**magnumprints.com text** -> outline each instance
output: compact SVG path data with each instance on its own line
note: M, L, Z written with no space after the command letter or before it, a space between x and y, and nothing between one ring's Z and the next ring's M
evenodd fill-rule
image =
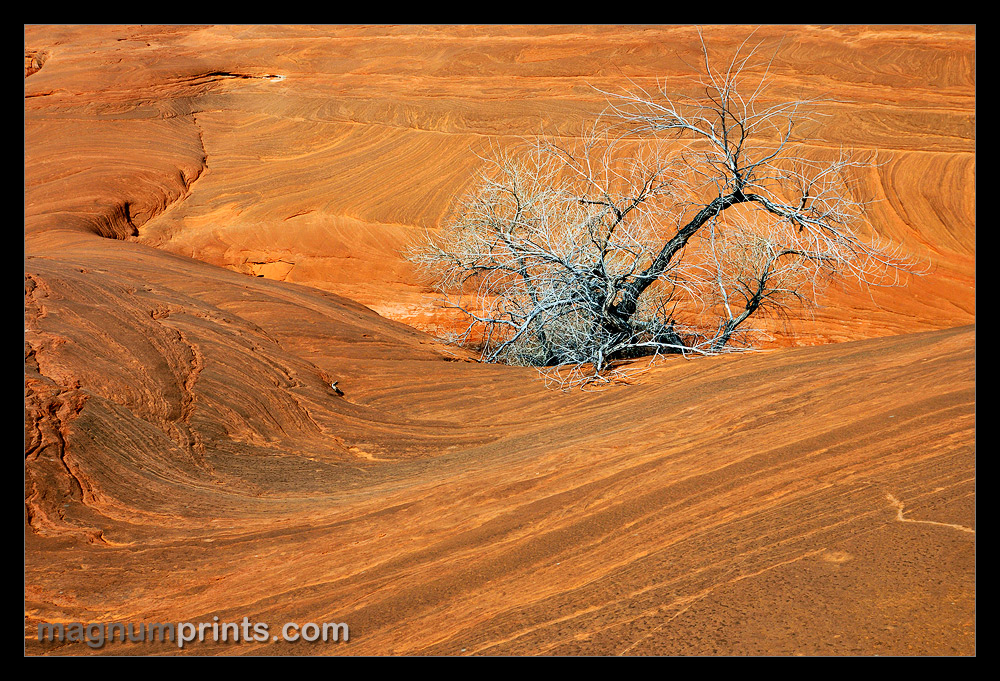
M226 643L279 641L334 642L348 642L349 630L347 623L286 623L280 627L280 633L271 634L268 624L261 622L253 623L245 616L241 622L220 622L216 615L212 622L146 623L38 623L38 642L80 642L96 649L110 643L174 642L181 649L188 643L209 641Z

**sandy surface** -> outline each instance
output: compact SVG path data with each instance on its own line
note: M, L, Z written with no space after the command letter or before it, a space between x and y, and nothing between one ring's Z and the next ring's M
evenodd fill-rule
M773 325L774 340L761 354L663 362L633 385L596 394L550 392L529 369L479 365L424 333L449 325L398 251L424 230L438 227L487 146L539 131L570 135L602 103L592 88L675 79L680 92L699 43L688 27L25 27L25 644L28 654L140 654L177 652L176 645L38 643L39 622L266 622L346 622L350 643L258 642L189 644L192 654L975 654L975 30L968 27L763 27L766 50L783 42L773 69L779 95L829 97L810 154L834 154L841 145L878 152L883 164L865 179L863 191L878 198L871 226L928 263L932 272L901 289L834 289L824 307ZM722 51L736 47L745 30L706 28L706 43Z

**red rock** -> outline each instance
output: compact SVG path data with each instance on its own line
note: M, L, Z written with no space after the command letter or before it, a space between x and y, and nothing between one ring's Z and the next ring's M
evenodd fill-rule
M424 229L437 228L491 139L505 143L540 128L569 134L602 102L591 88L683 75L699 44L688 27L230 27L26 26L25 33L25 643L28 654L148 654L178 650L163 644L38 643L39 622L267 622L275 634L284 622L347 622L349 643L192 643L182 651L195 654L975 654L975 27L764 27L756 33L770 49L786 36L773 68L778 91L835 97L817 131L829 145L878 150L883 164L862 187L877 197L874 228L932 264L932 273L898 289L837 291L815 315L774 326L775 346L761 354L663 362L632 386L598 394L550 392L529 369L450 361L467 357L418 330L447 327L399 250ZM746 32L729 25L704 29L712 49L735 48Z

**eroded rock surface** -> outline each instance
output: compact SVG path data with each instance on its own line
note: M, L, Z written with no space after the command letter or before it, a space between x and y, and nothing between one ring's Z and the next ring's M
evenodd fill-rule
M967 27L764 27L757 32L771 50L786 36L773 68L778 93L829 97L812 154L835 154L841 145L877 151L882 164L866 180L878 232L930 263L932 272L904 287L872 291L835 290L824 308L775 329L775 347L757 355L664 362L634 386L595 394L550 392L529 369L479 365L420 331L448 327L399 251L418 234L438 226L488 146L545 129L570 135L602 103L592 88L673 78L680 88L698 49L696 30L684 27L27 27L25 31L25 641L28 654L144 654L177 650L162 644L39 644L39 622L267 622L347 622L352 640L346 645L273 641L188 645L194 654L970 654L975 652L975 30ZM706 28L705 42L724 51L744 39L738 27Z

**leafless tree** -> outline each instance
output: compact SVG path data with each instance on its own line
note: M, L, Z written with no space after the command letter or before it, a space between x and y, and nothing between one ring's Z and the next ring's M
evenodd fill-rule
M411 259L426 268L450 305L466 315L470 325L456 340L480 345L482 361L538 366L561 386L601 384L624 377L623 360L662 353L711 354L746 347L754 341L746 320L763 311L779 312L792 302L812 302L832 276L850 276L866 284L895 285L901 273L917 271L901 252L864 235L866 201L857 197L856 176L875 162L843 151L833 162L811 159L793 135L795 124L810 117L810 100L768 103L769 61L758 59L758 47L742 46L722 70L713 69L705 43L700 97L673 97L664 86L652 92L637 86L620 93L604 92L610 105L574 144L539 138L514 151L495 150L487 159L473 191L458 203L452 221L409 253Z

